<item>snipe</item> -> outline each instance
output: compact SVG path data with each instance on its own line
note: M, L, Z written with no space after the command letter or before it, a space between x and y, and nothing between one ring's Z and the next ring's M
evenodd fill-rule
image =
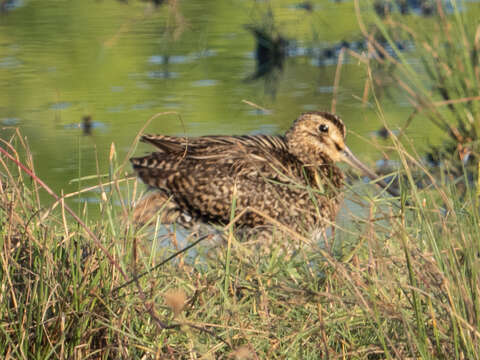
M209 136L186 138L157 135L144 135L141 140L155 146L158 150L150 155L131 159L134 170L143 182L157 190L140 202L135 209L134 220L143 223L159 211L163 223L179 223L187 228L198 222L224 224L230 222L233 202L236 215L244 211L236 224L237 228L251 229L270 225L269 217L300 232L324 228L335 219L342 198L343 174L334 163L343 161L358 169L373 180L377 177L353 155L345 144L346 130L341 118L328 112L307 112L300 116L284 136L255 135L237 136ZM386 183L379 181L381 185L387 187Z

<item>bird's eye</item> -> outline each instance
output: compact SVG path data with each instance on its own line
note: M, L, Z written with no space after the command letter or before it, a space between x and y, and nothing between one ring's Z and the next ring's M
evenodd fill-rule
M319 131L325 133L327 133L329 128L328 125L324 124L321 124L319 127Z

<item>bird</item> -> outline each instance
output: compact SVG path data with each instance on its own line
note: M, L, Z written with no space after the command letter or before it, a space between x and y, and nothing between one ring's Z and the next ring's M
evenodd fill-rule
M340 117L329 112L312 111L301 114L284 135L255 135L180 137L161 135L142 135L141 141L153 145L157 150L145 156L130 158L134 173L154 191L135 206L133 218L136 223L145 224L155 215L159 214L161 223L168 224L177 223L188 229L199 223L226 225L237 215L235 225L238 230L268 229L277 223L301 234L306 234L326 228L334 223L343 198L344 175L336 163L343 161L357 169L388 190L394 197L399 195L357 159L345 144L346 128Z

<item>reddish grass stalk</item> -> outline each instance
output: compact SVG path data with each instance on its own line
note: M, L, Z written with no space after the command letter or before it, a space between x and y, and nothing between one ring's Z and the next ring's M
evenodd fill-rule
M120 273L125 280L127 280L127 276L123 270L108 251L101 243L99 239L90 229L67 204L63 204L65 209L75 220L80 226L84 228L87 233L91 238L96 245L107 257L110 262ZM37 183L43 188L53 197L58 201L61 201L60 197L44 182L32 171L19 161L4 149L0 146L0 152L13 162L33 179Z

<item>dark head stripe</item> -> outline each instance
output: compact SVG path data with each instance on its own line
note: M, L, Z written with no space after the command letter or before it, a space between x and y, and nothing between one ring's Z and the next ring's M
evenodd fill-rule
M338 129L342 134L344 138L346 134L345 127L342 120L341 120L339 116L336 115L329 112L317 111L309 111L311 112L306 112L301 115L300 118L304 116L305 115L317 115L322 117L332 122Z

